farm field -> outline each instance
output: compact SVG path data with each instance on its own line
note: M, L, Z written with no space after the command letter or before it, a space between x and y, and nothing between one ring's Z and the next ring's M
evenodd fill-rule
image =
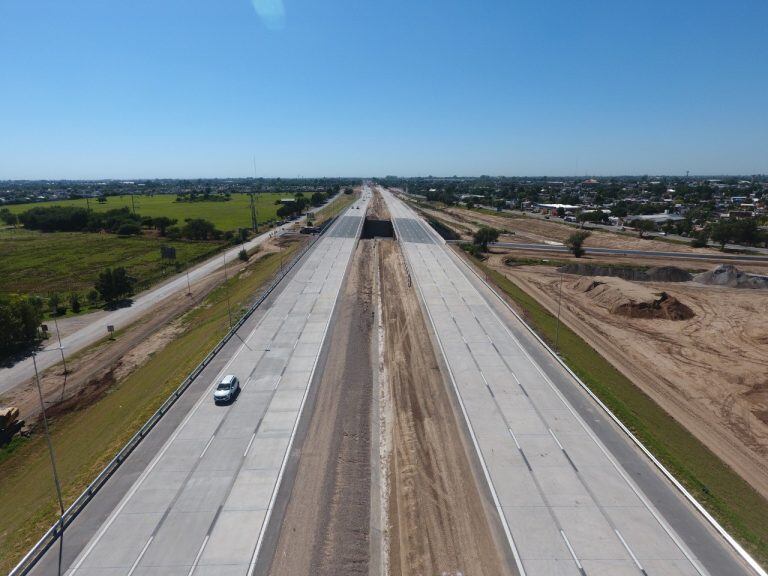
M44 296L54 292L62 293L87 291L91 289L99 273L109 266L124 266L140 283L148 285L176 272L175 266L167 261L163 262L160 256L160 245L176 247L176 260L182 267L187 263L196 261L216 252L224 243L217 242L172 241L149 236L121 237L111 234L57 232L52 234L20 229L7 229L0 231L0 293L36 294Z
M100 203L95 199L88 200L91 209L97 212L126 207L131 208L135 207L135 211L142 216L176 218L181 225L188 218L201 218L211 221L218 229L225 231L251 227L250 202L247 194L232 194L230 201L212 201L176 202L176 195L170 194L149 196L135 195L109 196L106 203ZM264 222L276 219L277 206L274 201L291 194L271 193L256 194L257 219L261 227ZM11 212L19 214L33 207L72 206L86 208L87 204L86 199L68 200L10 205L8 207Z

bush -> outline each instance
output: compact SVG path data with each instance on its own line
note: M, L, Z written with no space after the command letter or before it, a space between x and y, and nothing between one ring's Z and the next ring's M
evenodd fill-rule
M242 261L246 262L249 260L249 256L247 251L245 249L241 249L238 254L238 258Z
M117 230L117 234L121 236L126 236L137 235L141 234L141 226L134 222L126 222L121 224Z
M73 312L77 314L81 311L81 305L79 295L76 293L72 293L69 298L70 306Z

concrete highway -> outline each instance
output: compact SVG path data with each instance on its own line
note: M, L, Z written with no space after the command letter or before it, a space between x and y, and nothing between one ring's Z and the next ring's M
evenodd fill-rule
M654 251L619 249L596 247L585 247L585 253L594 255L601 254L623 256L629 256L645 258L697 260L720 262L768 262L768 255L742 254L732 254L726 253L718 254ZM563 245L557 244L501 242L494 242L491 246L530 251L559 252L566 253L570 251Z
M388 192L383 191L396 231L453 384L482 469L520 574L525 575L721 575L753 574L746 565L656 469L517 320L459 258L412 210Z
M212 379L199 391L197 400L114 508L98 520L99 527L65 572L71 576L118 575L252 575L291 448L350 257L361 229L368 197L366 193L333 226L306 257L258 322ZM234 403L226 406L215 406L211 392L223 374L236 374L242 383L242 392ZM55 548L48 553L47 566L52 565Z
M70 356L90 345L107 336L107 325L113 325L116 331L126 327L136 321L164 300L173 295L187 291L188 281L186 273L181 273L171 279L136 296L131 306L112 311L62 338L65 357ZM11 367L0 369L0 395L35 376L32 357L20 361ZM225 261L230 262L236 259L241 249L239 245L211 258L189 270L189 282L193 284L223 267ZM42 371L60 362L61 358L57 341L52 330L48 345L38 352L37 359L38 370ZM252 250L272 236L293 226L296 222L291 222L259 235L245 243L245 249Z

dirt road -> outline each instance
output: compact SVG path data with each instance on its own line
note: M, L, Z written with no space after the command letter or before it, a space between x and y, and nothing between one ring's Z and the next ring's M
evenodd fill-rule
M283 522L270 572L273 576L302 574L325 575L368 575L369 559L371 414L373 383L371 344L373 326L372 285L374 274L373 240L361 240L357 247L339 307L339 315L330 334L331 344L308 430L294 484Z
M385 363L390 385L392 448L389 464L389 520L388 533L390 573L394 575L485 574L508 574L509 570L499 552L505 548L488 521L488 511L469 460L466 446L439 367L415 291L409 287L399 246L390 240L379 242L385 336Z
M768 496L768 343L768 332L764 320L768 315L768 291L749 290L699 285L694 283L642 283L643 288L656 292L665 292L692 309L694 316L686 321L632 318L617 315L598 305L575 286L578 276L564 275L561 318L608 360L733 468L764 496ZM508 276L552 311L556 311L560 274L551 266L505 266L500 256L489 259L489 265Z

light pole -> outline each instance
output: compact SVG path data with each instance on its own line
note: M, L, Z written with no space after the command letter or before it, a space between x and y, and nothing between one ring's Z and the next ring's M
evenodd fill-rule
M68 370L66 362L60 335L57 322L56 314L55 312L53 318L58 341L62 359L64 371L64 379L62 389L61 400L65 399L64 398L65 391L67 380Z
M232 318L230 300L229 293L228 280L227 269L226 252L226 248L223 255L224 259L224 263L225 285L225 290L227 303L227 307L229 320L229 325L231 329L232 323Z
M564 273L561 271L560 278L558 301L557 323L556 326L556 338L555 347L557 352L559 353L559 339L560 319L561 303L562 291L563 277Z
M55 484L60 511L59 530L58 576L61 576L62 561L63 553L64 525L64 507L59 478L55 462L55 457L49 429L43 396L39 375L36 362L36 354L34 351L32 355L35 377L43 419L44 427L52 469L53 478Z

